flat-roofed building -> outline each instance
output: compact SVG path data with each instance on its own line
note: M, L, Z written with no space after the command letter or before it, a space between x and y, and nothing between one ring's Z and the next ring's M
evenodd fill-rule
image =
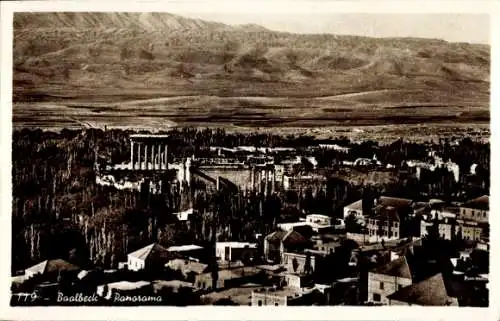
M216 257L223 261L239 261L237 260L245 261L249 261L257 256L257 243L241 242L216 242Z
M166 249L170 252L173 253L178 254L178 256L188 258L194 258L199 259L202 255L203 257L204 248L198 245L192 244L187 244L189 245L172 246Z

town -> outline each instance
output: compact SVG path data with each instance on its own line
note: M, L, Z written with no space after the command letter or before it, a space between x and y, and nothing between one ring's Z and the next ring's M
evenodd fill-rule
M221 130L184 128L158 133L92 129L64 130L59 133L25 129L13 133L13 250L11 305L220 305L265 306L327 305L488 306L489 280L489 223L490 144L466 137L418 143L397 139L384 145L371 141L354 142L345 137L322 139L264 134L231 134Z

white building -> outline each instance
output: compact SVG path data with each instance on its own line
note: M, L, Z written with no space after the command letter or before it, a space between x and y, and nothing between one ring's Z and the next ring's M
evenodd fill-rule
M278 228L285 231L289 231L302 228L300 227L306 227L317 233L326 231L332 229L336 229L336 228L340 229L345 228L345 226L342 220L338 220L337 225L332 225L332 218L328 216L319 214L311 214L306 216L305 221L303 218L298 222L292 222L282 223L278 224Z
M187 209L187 210L175 213L172 214L175 215L179 221L187 221L189 218L189 216L194 214L194 209L192 208Z
M219 260L226 261L251 260L257 255L257 243L241 242L216 242L216 256Z

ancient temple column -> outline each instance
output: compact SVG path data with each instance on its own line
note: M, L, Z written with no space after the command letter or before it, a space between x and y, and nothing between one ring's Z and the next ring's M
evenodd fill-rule
M138 158L137 161L137 169L142 169L142 165L141 158L142 158L141 151L141 145L143 144L139 143L136 145L138 145L137 158Z
M161 155L162 154L161 151L161 144L158 144L157 147L157 169L161 170L162 168L162 162L163 164Z
M273 194L275 191L276 182L275 179L275 172L273 169L271 172L272 177L271 175L272 182L271 191Z
M168 169L168 147L166 143L165 146L165 169Z
M151 160L150 158L151 162L150 169L152 169L153 171L155 164L155 148L154 144L152 145L151 146Z
M135 141L131 140L131 150L130 159L131 167L129 168L133 169L135 168L134 151L134 142Z
M268 193L268 171L266 170L264 170L264 180L265 178L264 186L264 190L265 188L264 194L267 195Z
M144 157L144 169L147 170L148 168L148 146L149 145L145 144Z
M260 193L261 191L261 171L257 171L256 173L257 185L257 192Z
M255 169L253 166L251 169L251 189L254 190L255 190Z

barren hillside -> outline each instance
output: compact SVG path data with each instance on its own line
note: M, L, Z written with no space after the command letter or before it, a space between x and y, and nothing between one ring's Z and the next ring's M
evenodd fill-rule
M230 26L219 23L190 19L166 13L16 13L14 19L14 102L70 100L88 103L138 100L177 96L194 96L189 103L204 108L197 97L204 96L206 108L228 108L234 110L269 107L275 112L270 115L264 113L263 118L282 117L282 111L289 107L301 110L305 114L328 121L338 119L331 113L342 112L343 118L352 118L347 112L363 107L368 111L380 108L391 109L390 113L409 113L404 109L425 108L432 110L423 114L433 118L439 108L446 117L472 115L473 119L487 120L489 116L489 83L490 47L485 45L450 43L440 40L407 38L387 39L329 35L305 35L277 32L253 25ZM278 99L263 102L253 96ZM287 109L288 113L297 116L296 110ZM158 102L149 106L159 107Z

